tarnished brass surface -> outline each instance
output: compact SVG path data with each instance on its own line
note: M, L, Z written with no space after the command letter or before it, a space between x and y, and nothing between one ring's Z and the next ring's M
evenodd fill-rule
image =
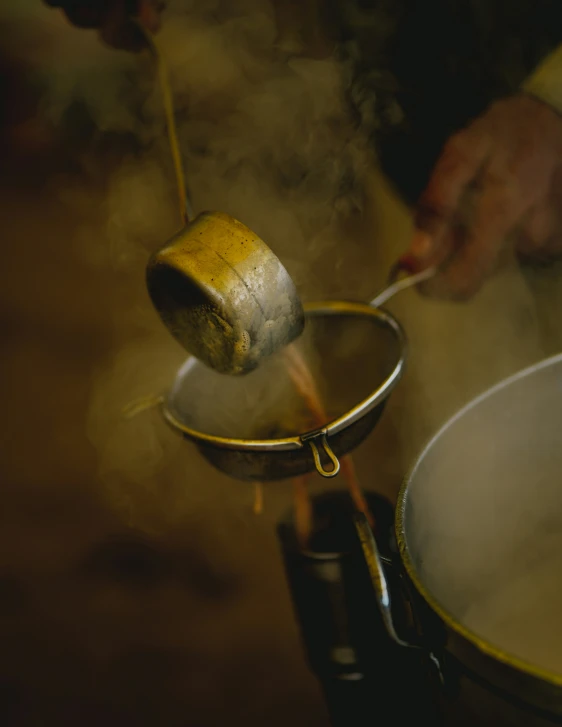
M256 368L260 361L293 341L302 333L304 326L304 313L292 280L279 260L262 240L243 224L226 214L218 212L203 212L151 258L147 268L147 287L153 303L166 326L181 345L210 368L224 374L244 374Z

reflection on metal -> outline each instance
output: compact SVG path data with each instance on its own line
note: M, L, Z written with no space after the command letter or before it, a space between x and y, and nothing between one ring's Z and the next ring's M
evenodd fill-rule
M147 269L147 284L150 297L164 323L179 343L209 367L225 374L243 374L254 369L262 359L288 345L302 333L304 325L304 313L293 282L282 264L265 243L247 227L228 215L220 212L204 212L193 219L177 135L173 102L165 61L154 37L139 24L146 38L156 63L168 129L168 136L176 177L181 217L185 227L150 259Z
M420 648L417 646L400 638L395 629L391 609L391 598L375 538L364 514L357 512L354 516L355 525L361 544L365 559L377 598L377 603L387 632L394 642L403 647Z
M335 477L340 472L340 462L330 447L327 440L326 434L325 430L300 437L303 443L308 443L312 451L316 470L322 477L329 478ZM333 465L331 470L326 470L322 463L319 450L315 440L320 440L320 444L323 450Z

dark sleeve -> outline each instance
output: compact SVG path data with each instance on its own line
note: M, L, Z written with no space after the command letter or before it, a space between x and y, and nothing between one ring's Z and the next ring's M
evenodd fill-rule
M86 29L92 29L100 27L109 13L111 6L115 4L115 0L42 0L46 5L63 10L70 23L78 27ZM137 0L121 0L125 8L125 14L132 15L136 12Z
M353 68L351 99L364 126L372 125L371 137L377 146L381 165L408 203L414 204L425 185L446 139L480 113L494 100L519 89L521 83L562 40L562 0L400 0L338 0L354 52L350 60Z

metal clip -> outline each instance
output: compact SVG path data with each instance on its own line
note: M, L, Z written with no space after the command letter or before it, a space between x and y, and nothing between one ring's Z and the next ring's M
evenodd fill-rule
M308 443L311 448L315 465L317 471L322 477L329 478L335 477L340 472L340 463L337 457L328 444L325 430L321 430L301 437L302 444ZM315 440L319 439L322 447L325 453L333 465L333 469L327 471L322 464L320 453Z

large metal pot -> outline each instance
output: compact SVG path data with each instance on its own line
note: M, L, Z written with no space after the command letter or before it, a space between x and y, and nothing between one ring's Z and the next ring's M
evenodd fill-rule
M402 487L397 506L396 531L401 558L421 638L417 645L426 650L439 675L441 699L447 725L533 725L562 724L562 354L526 369L489 390L454 416L429 443ZM381 584L377 582L383 613L391 617Z

